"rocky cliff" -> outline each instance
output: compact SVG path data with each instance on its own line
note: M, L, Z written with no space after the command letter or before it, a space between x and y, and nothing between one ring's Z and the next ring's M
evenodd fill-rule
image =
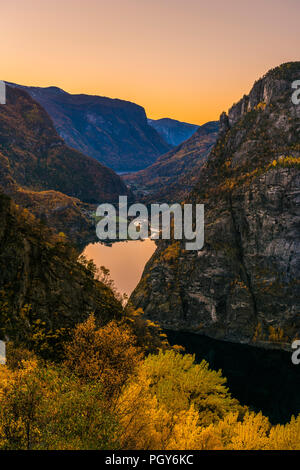
M171 147L148 123L144 108L131 102L103 97L80 94L81 95L72 95L56 87L41 88L37 87L25 87L14 85L25 90L49 113L59 134L69 146L96 159L106 166L119 172L134 171L144 168L154 162L158 156L168 151Z
M197 185L189 196L189 203L205 203L205 244L201 251L184 251L184 243L159 241L157 250L147 265L141 281L132 295L131 299L135 305L144 309L146 316L161 323L166 329L191 331L225 340L271 347L289 348L293 339L300 336L299 283L300 266L299 259L299 208L300 108L292 103L292 82L300 78L300 62L286 63L272 70L255 83L250 93L221 116L220 136L207 161L199 171Z

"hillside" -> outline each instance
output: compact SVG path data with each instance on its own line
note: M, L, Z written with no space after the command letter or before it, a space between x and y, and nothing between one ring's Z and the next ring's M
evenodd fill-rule
M60 340L60 332L66 336L67 330L86 319L93 311L98 321L103 324L114 318L119 318L123 312L120 304L115 298L111 290L99 282L94 280L93 273L77 261L78 253L64 241L64 237L57 236L37 220L27 211L17 207L9 197L0 193L0 215L1 219L0 236L0 339L7 337L15 341L25 341L35 333L44 334L48 339L48 343L55 345ZM36 336L37 343L42 337Z
M183 142L191 137L196 131L200 127L197 125L191 124L168 118L157 119L159 120L148 119L148 123L157 131L166 142L174 147L179 145Z
M12 196L17 203L30 210L57 230L66 232L71 238L76 240L84 237L85 232L92 232L93 226L88 214L95 209L89 205L104 202L112 202L118 200L119 195L130 194L118 175L98 162L67 146L57 133L50 118L43 108L24 91L7 86L7 104L0 106L0 186L4 192Z
M210 150L216 141L218 132L219 122L209 122L198 128L198 130L186 141L161 157L152 165L144 170L131 174L123 176L124 181L131 186L132 190L148 201L176 201L183 200L186 194L191 190L197 179L201 167L204 163L209 154Z
M69 146L97 160L106 166L118 172L136 171L150 165L162 154L168 151L172 147L164 141L154 128L148 124L144 108L133 103L116 99L82 94L78 95L72 95L56 87L41 88L37 87L27 87L11 84L28 92L48 113L52 119L56 129L59 134Z
M78 198L85 202L94 203L105 201L113 201L118 199L118 195L124 193L126 189L118 176L111 170L92 159L68 147L58 135L49 117L42 107L37 103L25 92L15 88L7 87L7 104L0 107L0 134L1 170L2 184L4 177L27 189L36 191L45 190L54 190L59 191L69 196Z
M282 65L270 71L255 83L249 95L245 96L226 113L222 113L220 136L207 161L201 168L197 184L188 198L188 202L205 204L205 245L201 252L184 251L184 245L177 242L160 242L156 252L146 266L142 279L130 299L135 305L143 308L147 317L172 330L190 331L229 341L259 345L265 347L290 348L292 340L300 335L299 294L299 182L300 134L300 107L292 103L292 82L300 77L300 61Z

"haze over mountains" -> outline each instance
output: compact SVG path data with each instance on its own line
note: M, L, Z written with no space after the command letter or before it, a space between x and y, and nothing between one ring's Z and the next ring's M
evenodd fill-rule
M166 142L148 122L144 108L131 102L103 97L82 94L78 95L72 95L56 87L43 88L35 87L28 87L11 84L28 92L32 98L41 104L51 117L58 133L69 146L87 155L96 159L106 166L118 172L136 171L150 165L162 154L170 150L171 145Z

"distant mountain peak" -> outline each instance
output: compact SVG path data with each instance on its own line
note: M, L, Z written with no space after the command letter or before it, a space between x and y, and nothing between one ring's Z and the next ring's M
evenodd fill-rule
M157 131L166 142L174 147L180 144L184 141L190 138L196 131L200 126L183 122L169 118L162 118L157 120L152 119L148 119L148 123Z

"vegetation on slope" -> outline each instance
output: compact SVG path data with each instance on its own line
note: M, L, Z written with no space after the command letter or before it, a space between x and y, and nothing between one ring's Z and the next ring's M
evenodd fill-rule
M179 201L183 200L196 183L200 169L206 160L212 147L216 143L219 125L217 122L209 122L200 127L191 138L179 145L174 149L158 158L154 164L147 168L134 174L124 175L123 180L129 184L133 191L148 202L158 202Z
M91 238L94 231L93 222L89 216L94 210L93 204L118 201L119 195L131 195L119 177L110 169L105 167L98 162L66 146L64 142L57 133L50 118L41 106L37 103L25 92L19 89L7 86L7 104L0 107L0 188L7 194L13 197L17 203L28 209L58 232L63 231L76 243Z
M120 172L138 170L152 164L158 156L168 151L172 147L148 124L145 111L142 107L131 102L122 100L90 95L73 95L55 87L42 88L13 85L28 92L50 115L59 134L69 146L97 160L106 166Z
M56 365L48 361L42 361L28 351L10 347L7 365L0 368L0 449L54 450L90 449L201 450L268 450L272 449L299 450L300 434L300 415L284 425L272 426L267 418L244 407L231 397L221 373L210 370L208 363L195 364L194 357L169 349L145 356L144 351L136 346L136 338L126 326L113 321L98 329L96 325L93 315L77 328L64 350L63 362Z

